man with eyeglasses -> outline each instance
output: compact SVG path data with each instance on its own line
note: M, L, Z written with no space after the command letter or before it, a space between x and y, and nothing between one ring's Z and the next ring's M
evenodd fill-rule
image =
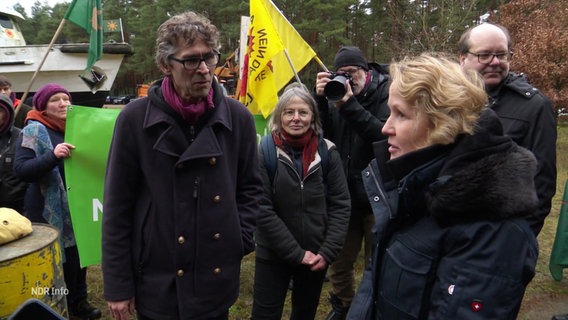
M388 97L388 74L384 67L375 63L368 63L363 53L358 47L344 46L339 49L334 58L334 67L337 74L348 74L345 86L345 94L338 100L326 97L325 88L333 76L328 72L321 72L316 75L315 97L321 116L324 136L335 143L341 156L351 197L351 216L344 245L335 262L331 264L328 273L331 286L330 301L333 310L328 314L326 320L334 320L345 319L355 293L355 263L364 242L365 262L370 260L372 241L371 229L374 223L374 217L363 186L361 173L373 157L372 143L384 139L381 130L390 113L387 103Z
M156 44L156 63L165 76L149 88L147 97L135 100L126 105L117 118L108 158L104 192L102 234L102 268L104 279L104 296L113 318L121 320L130 319L135 310L137 319L191 319L228 320L230 307L239 295L240 264L243 257L254 250L253 234L263 191L258 161L256 133L253 116L241 103L224 95L214 76L214 70L219 60L219 31L206 17L193 12L186 12L171 17L158 28Z
M483 76L487 92L489 96L489 107L495 111L500 118L505 134L511 136L516 143L532 151L538 162L537 173L535 177L535 184L539 200L539 207L529 220L534 235L538 235L551 208L551 202L556 190L556 143L557 135L554 111L551 101L541 92L530 84L523 74L517 74L510 71L510 63L513 56L511 38L507 29L500 25L489 23L484 23L467 30L461 37L458 44L460 55L460 62L463 68L476 70Z

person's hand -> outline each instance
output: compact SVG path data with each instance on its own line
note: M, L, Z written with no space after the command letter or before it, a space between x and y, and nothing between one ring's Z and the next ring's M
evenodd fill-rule
M311 271L317 271L322 270L326 268L327 264L326 260L319 254L314 254L314 253L310 251L306 251L302 260L302 264L309 266Z
M114 319L121 320L128 320L132 314L133 316L135 311L134 297L130 299L122 301L106 301L111 315Z
M72 145L64 142L56 145L53 151L54 154L58 159L67 158L71 156L71 150L75 149L75 146Z
M316 255L313 252L306 250L304 254L304 256L301 262L301 263L305 265L310 266L312 265L312 261L313 261Z
M324 270L327 266L327 263L323 256L322 256L319 254L318 254L314 256L311 262L311 265L310 270L315 272L316 271Z
M331 79L330 78L330 73L328 72L319 72L317 75L315 88L315 92L317 96L324 96L324 89L327 84Z

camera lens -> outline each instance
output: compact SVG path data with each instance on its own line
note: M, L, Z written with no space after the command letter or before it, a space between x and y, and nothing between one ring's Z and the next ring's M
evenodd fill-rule
M333 102L341 100L346 93L346 84L347 78L343 75L337 75L327 83L324 89L324 93L328 100Z

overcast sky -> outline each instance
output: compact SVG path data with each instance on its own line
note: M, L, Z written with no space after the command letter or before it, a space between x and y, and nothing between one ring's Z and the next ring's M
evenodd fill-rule
M37 0L1 0L2 4L0 6L5 7L12 8L15 4L19 3L25 8L28 15L31 15L31 8ZM39 0L40 3L49 5L51 7L58 3L68 3L72 1L70 0Z

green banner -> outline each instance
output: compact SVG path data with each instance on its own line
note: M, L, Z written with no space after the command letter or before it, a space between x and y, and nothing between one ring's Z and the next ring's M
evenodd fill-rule
M270 132L267 126L268 124L268 117L266 120L262 115L258 114L254 115L255 127L256 127L257 135L257 143L260 143L261 138L266 135Z
M64 161L69 204L73 226L79 251L80 260L83 267L101 263L101 227L104 181L108 152L116 118L121 109L110 109L74 106L70 106L67 113L65 141L75 146L71 157Z
M67 184L69 205L82 267L101 263L101 225L103 210L103 202L104 180L107 158L115 121L120 109L110 109L75 106L70 106L67 113L65 141L72 144L77 148L72 151L72 156L65 160L66 186ZM270 131L266 128L267 120L260 115L254 115L258 143L262 137Z

